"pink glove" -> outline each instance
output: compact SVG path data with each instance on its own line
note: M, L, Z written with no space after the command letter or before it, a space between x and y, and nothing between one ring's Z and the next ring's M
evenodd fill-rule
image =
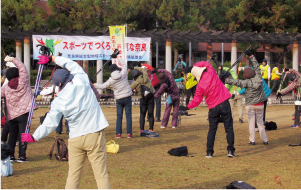
M37 57L39 58L38 64L47 64L52 57L50 56L42 55Z
M24 142L35 142L36 141L33 136L28 133L22 133L21 136L21 141Z

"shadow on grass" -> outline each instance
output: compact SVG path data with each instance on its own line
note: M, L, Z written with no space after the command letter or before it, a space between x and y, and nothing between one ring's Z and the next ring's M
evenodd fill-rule
M246 169L248 170L238 171L237 172L230 174L225 174L225 177L221 179L217 180L212 179L214 180L207 182L203 183L199 183L186 186L178 187L176 188L181 189L225 189L227 185L234 181L247 181L256 176L259 175L259 171L250 169Z
M31 175L37 172L43 171L46 170L51 170L57 168L57 166L51 166L51 167L44 166L42 167L31 167L30 169L26 168L19 170L21 169L12 171L14 172L13 175L14 177L18 177L20 175Z
M235 156L243 157L259 153L265 152L271 150L275 148L279 148L279 146L287 146L290 144L296 144L300 142L301 138L300 139L300 134L295 134L290 136L289 136L271 140L269 140L269 145L263 145L261 141L262 140L257 140L261 143L256 143L256 145L246 145L250 147L251 148L241 151L239 151L239 154ZM300 141L294 142L293 142L294 139L298 139Z

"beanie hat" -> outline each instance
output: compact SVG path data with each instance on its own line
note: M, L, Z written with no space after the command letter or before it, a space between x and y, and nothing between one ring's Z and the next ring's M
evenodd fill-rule
M116 64L111 64L109 68L109 69L111 73L115 71L121 71L121 67L120 69Z
M63 87L67 82L73 78L73 75L69 73L70 72L64 69L57 69L53 74L52 79L55 85L58 86Z
M136 80L137 77L141 75L140 71L136 69L134 69L131 73L132 77Z
M243 74L246 79L249 79L254 77L255 75L255 71L250 67L248 67L244 69Z
M186 67L184 70L185 75L186 74L191 72L192 68L192 65L191 67Z
M6 76L9 81L14 78L19 77L19 72L17 68L13 67L14 68L9 68L6 72Z
M161 83L165 82L168 78L166 74L162 73L160 73L158 77L158 78Z

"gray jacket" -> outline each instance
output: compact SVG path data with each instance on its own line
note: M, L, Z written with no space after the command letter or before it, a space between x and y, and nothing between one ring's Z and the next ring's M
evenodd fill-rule
M119 63L121 63L122 67L122 70L120 71L115 71L111 73L111 76L105 83L101 84L95 84L95 86L96 88L105 89L111 86L113 87L114 95L116 100L128 97L132 95L133 94L128 82L127 75L127 65L122 59L118 59Z
M267 100L263 88L261 72L259 65L254 55L250 59L250 63L251 63L253 68L255 72L255 76L254 77L249 79L243 80L226 79L226 83L231 85L235 85L240 87L243 88L241 89L246 88L246 105L252 105L260 103L266 100Z

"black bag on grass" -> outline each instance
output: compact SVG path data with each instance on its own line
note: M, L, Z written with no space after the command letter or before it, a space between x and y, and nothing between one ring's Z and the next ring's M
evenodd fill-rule
M269 122L267 122L263 125L265 125L265 129L268 130L276 130L277 128L277 124L275 122L271 121Z
M168 151L169 154L173 156L187 156L188 152L187 146L181 146L183 147L174 148Z
M251 185L250 185L243 181L235 181L231 183L227 186L226 185L226 189L257 189Z
M55 147L56 151L56 152L55 156L57 160L62 161L68 161L68 149L66 145L64 140L60 138L55 138L55 142L52 147L49 154L50 159L52 158L52 154Z

